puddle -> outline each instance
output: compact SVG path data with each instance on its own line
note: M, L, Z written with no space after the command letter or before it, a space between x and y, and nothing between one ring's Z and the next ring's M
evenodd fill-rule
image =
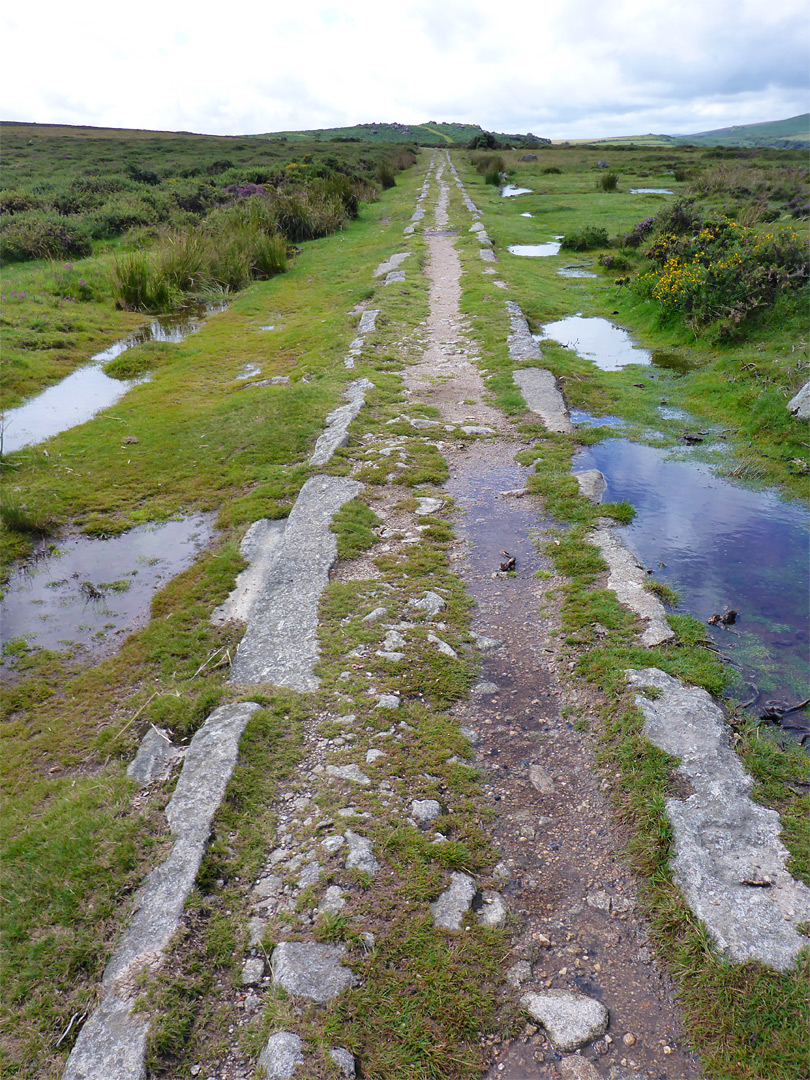
M262 370L261 366L249 364L244 367L236 377L237 380L244 380L252 378L261 374Z
M652 353L652 361L654 365L665 368L679 374L685 374L693 370L698 366L696 361L691 357L678 353L655 350Z
M267 325L263 325L259 326L259 331L271 331L276 328L275 324L269 324Z
M544 325L542 334L537 336L537 340L553 339L566 347L574 349L579 356L593 360L602 371L616 371L630 364L650 364L651 352L635 345L627 332L602 318L588 318L577 315Z
M622 417L610 415L599 416L595 416L583 410L575 409L571 408L569 413L572 423L593 427L598 426L605 426L621 428L627 426L626 420Z
M557 272L559 276L570 278L597 278L598 274L580 267L566 267L558 270Z
M504 197L511 197L532 192L533 189L522 188L512 185L505 185L501 190L501 195Z
M740 701L756 696L759 705L770 699L793 703L805 698L810 647L807 601L810 585L808 565L810 538L805 510L796 503L785 502L772 490L754 491L739 487L713 474L706 464L667 457L667 451L614 438L582 450L573 461L574 470L598 468L607 480L606 501L629 501L636 509L636 519L621 531L629 546L654 577L679 591L679 611L691 614L705 625L713 614L722 614L727 605L739 613L733 627L707 626L707 634L735 664L740 674L730 693Z
M663 405L659 405L657 410L662 418L664 419L689 423L693 422L693 418L685 410L675 407Z
M185 519L137 527L122 535L105 539L77 535L55 543L56 553L47 555L48 547L41 548L42 554L12 573L5 596L0 600L3 643L24 637L30 645L60 651L77 645L94 657L113 654L121 637L146 623L154 593L193 562L199 552L209 544L212 534L212 517L194 514Z
M552 241L541 244L519 244L509 245L508 250L513 254L525 257L537 257L552 256L558 254L560 249L560 241Z
M673 194L673 190L662 188L649 188L644 187L640 188L629 189L632 194L644 194L648 193L653 194Z
M9 453L43 441L89 420L103 409L111 407L133 387L148 380L149 376L131 380L119 380L107 376L102 369L104 365L132 347L151 341L178 343L202 326L206 316L225 310L227 304L213 305L180 315L155 318L134 333L91 357L89 363L17 408L6 411L4 420L3 451Z
M521 216L531 218L533 217L533 214L529 212L523 212L519 215Z

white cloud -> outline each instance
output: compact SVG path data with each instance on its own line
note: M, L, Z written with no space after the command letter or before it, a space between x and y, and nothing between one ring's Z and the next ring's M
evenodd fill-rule
M794 115L807 109L806 17L800 0L713 0L688 0L652 7L647 0L559 0L501 11L488 0L402 0L386 7L370 0L301 0L280 14L272 4L206 17L188 0L146 0L133 10L90 0L78 11L46 0L44 6L7 13L0 24L4 39L4 117L10 119L188 130L225 134L333 126L368 121L460 120L498 130L575 137L654 131L683 132Z

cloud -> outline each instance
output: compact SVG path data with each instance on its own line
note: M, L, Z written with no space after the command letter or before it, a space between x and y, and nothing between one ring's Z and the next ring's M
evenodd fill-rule
M254 8L248 17L204 20L190 0L142 0L137 11L86 0L80 21L71 9L46 0L46 8L14 8L0 22L5 42L2 98L7 119L192 130L224 134L335 126L386 119L416 124L431 119L478 123L490 129L568 137L691 130L778 118L806 111L808 75L805 52L805 12L798 0L712 0L683 0L677 5L650 5L648 0L555 0L515 11L499 10L488 0L404 0L386 7L373 0L304 0L280 13L270 5Z

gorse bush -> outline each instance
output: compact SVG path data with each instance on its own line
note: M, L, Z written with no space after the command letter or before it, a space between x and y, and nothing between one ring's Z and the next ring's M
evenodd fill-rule
M688 236L665 233L656 237L645 254L656 268L636 277L634 287L639 293L657 301L665 313L681 313L691 326L700 329L722 321L726 328L738 326L755 313L774 305L778 298L796 293L810 281L810 254L806 243L791 227L764 233L746 227L728 218L706 221L698 231Z

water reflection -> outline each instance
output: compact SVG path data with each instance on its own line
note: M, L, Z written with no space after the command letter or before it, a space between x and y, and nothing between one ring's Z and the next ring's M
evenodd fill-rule
M505 185L501 190L501 195L504 197L511 197L532 192L533 189L522 188L512 185Z
M552 256L558 254L560 249L560 241L551 241L540 244L517 244L509 245L508 250L513 254L526 257L537 257Z
M89 420L100 411L113 405L134 386L149 380L147 376L130 380L113 379L104 373L103 366L129 349L149 341L179 343L203 325L206 316L225 309L224 303L177 315L155 318L134 333L92 356L89 363L20 406L6 411L3 417L3 452L8 453L36 444Z
M629 364L650 364L651 356L649 351L635 345L627 332L602 318L590 318L576 315L545 325L537 340L553 339L568 348L573 348L579 356L594 361L601 370L608 371L619 370Z
M600 469L607 482L605 501L629 501L636 509L635 520L621 531L629 547L656 578L674 587L681 597L680 609L703 622L730 606L740 614L734 628L707 627L707 632L738 665L744 681L738 692L747 697L749 685L755 687L761 699L774 696L790 700L806 696L810 640L807 599L810 589L810 536L806 514L801 506L782 500L774 490L754 491L739 487L715 475L707 464L668 457L666 451L620 439L610 439L580 451L572 463L573 470Z

